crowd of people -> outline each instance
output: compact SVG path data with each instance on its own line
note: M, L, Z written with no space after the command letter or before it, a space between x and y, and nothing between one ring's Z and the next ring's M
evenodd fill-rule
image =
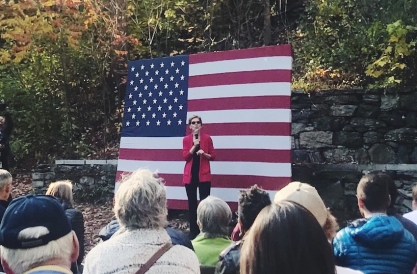
M277 192L271 201L270 194L256 185L239 192L238 203L238 222L231 234L232 211L226 202L216 197L209 196L201 201L197 208L196 224L200 232L195 238L191 239L184 233L168 226L167 218L168 214L166 192L163 179L149 170L141 169L123 177L123 181L115 194L114 209L116 219L99 231L102 242L97 245L84 257L84 222L82 213L73 207L72 186L70 180L51 183L45 195L27 195L11 200L12 176L8 171L0 169L0 212L2 219L0 226L0 248L1 264L5 273L93 274L118 273L233 273L252 274L275 273L291 274L312 273L322 274L375 273L406 274L417 273L416 210L401 216L395 212L393 205L398 194L393 180L384 173L367 174L362 177L357 186L357 199L359 211L363 217L350 223L340 231L336 220L326 206L315 188L305 183L292 182ZM417 186L413 190L413 208L417 206Z

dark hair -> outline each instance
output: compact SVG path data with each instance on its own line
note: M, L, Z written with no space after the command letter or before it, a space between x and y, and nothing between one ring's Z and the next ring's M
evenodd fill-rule
M240 261L240 274L247 274L269 273L292 274L317 273L324 274L335 274L335 265L333 253L330 245L324 233L322 228L314 216L305 208L293 202L287 201L282 201L277 204L273 204L264 208L259 214L246 237L241 250Z
M382 176L379 174L366 174L360 179L357 189L357 196L364 204L367 210L371 212L382 212L386 211L390 203L387 178Z
M238 209L239 219L241 223L243 230L247 231L252 225L260 211L265 207L271 204L270 196L267 192L260 188L256 184L249 189L241 190L239 196L239 203Z
M202 121L201 117L197 115L194 115L192 116L188 119L188 125L191 125L192 120L196 118L198 118L202 126Z

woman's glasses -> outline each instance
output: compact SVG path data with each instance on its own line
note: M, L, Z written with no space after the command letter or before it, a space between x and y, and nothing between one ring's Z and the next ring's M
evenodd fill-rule
M199 121L192 121L191 124L193 125L197 124L201 124L201 122Z

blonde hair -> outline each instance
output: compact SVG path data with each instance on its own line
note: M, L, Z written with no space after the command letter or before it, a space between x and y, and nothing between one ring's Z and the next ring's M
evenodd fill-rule
M114 211L117 218L122 227L129 229L151 228L152 229L165 227L167 220L167 205L165 185L162 178L158 177L158 175L147 169L140 169L135 171L131 174L123 177L119 187L115 195L115 200Z
M201 124L202 124L202 120L200 116L196 115L191 116L188 120L188 125L191 125L192 120L196 118L198 118Z
M63 181L58 181L50 184L47 190L46 195L50 195L56 197L69 204L72 206L73 204L72 183L71 181L67 180L61 180Z
M7 170L1 169L0 169L0 189L2 189L6 186L12 183L12 176Z
M50 241L47 245L26 249L10 249L3 246L0 247L2 259L6 261L11 270L15 273L23 273L35 267L40 266L44 263L52 259L58 259L69 263L71 260L71 256L75 232L71 231L70 233L54 241ZM46 227L35 227L28 230L19 232L19 239L30 238L35 235L44 235Z

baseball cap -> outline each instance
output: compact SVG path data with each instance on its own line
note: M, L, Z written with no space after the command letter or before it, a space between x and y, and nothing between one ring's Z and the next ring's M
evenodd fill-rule
M37 247L45 245L66 235L71 232L72 228L63 208L56 197L48 195L28 195L14 199L7 208L0 225L0 245L10 249L24 249ZM18 238L19 233L23 230L32 227L45 227L49 232L45 235L37 237L22 239Z
M284 200L292 201L301 205L310 211L315 217L322 227L323 227L326 221L328 211L323 201L315 188L308 184L299 182L292 182L277 192L274 198L274 202L278 202Z

